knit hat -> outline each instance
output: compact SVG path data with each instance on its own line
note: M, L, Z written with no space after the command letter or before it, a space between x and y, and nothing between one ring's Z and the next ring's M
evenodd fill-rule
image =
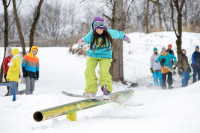
M105 30L106 29L104 21L104 18L96 17L94 20L93 27L94 30L98 29L96 28L103 29ZM97 24L97 26L94 26L96 23L100 23L102 24ZM102 25L102 26L101 27L101 25Z
M162 50L166 50L165 46L164 48L163 46Z
M198 48L199 50L199 46L197 44L196 49Z
M171 47L172 49L172 44L170 44L169 43L168 48Z
M158 51L158 50L155 46L153 50L154 51Z

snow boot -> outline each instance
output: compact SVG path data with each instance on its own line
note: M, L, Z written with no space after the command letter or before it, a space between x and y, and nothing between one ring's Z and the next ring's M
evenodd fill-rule
M85 97L92 98L96 96L96 92L94 93L84 92L83 94Z
M107 87L108 86L104 85L102 87L103 94L107 96L108 95L110 95L110 93L107 89Z

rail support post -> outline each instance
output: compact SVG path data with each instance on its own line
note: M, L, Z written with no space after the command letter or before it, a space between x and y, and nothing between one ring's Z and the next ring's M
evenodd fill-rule
M76 121L77 119L77 111L73 111L72 113L67 114L67 119L71 120L72 121Z

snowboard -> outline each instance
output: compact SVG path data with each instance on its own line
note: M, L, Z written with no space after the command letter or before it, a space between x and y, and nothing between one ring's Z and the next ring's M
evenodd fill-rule
M85 98L93 100L105 100L111 102L120 103L120 104L124 102L124 98L123 95L122 95L119 93L114 93L108 96L103 95L94 97L87 97L83 95L75 94L64 91L62 91L62 95L63 93L64 95L74 97Z
M176 71L169 68L169 67L166 66L162 66L169 71L174 75L176 74Z

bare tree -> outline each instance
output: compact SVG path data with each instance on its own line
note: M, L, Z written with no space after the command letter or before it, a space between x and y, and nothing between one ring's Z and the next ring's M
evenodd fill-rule
M169 3L169 4L171 8L171 18L173 27L177 40L176 39L177 51L178 59L180 59L181 54L182 38L182 15L184 4L185 4L185 0L170 0ZM177 13L177 18L178 19L174 20L174 13L175 9ZM175 24L177 21L177 30Z
M20 41L22 46L23 54L24 56L26 54L25 45L25 43L21 28L21 26L17 11L16 4L16 0L12 0L13 4L13 10L15 18L16 24L17 29Z
M113 60L111 65L110 72L112 76L112 80L115 81L120 81L124 83L124 79L123 62L123 44L122 40L115 40L114 43L115 43L113 47ZM112 26L111 27L117 30L123 31L123 21L124 23L123 14L123 1L121 0L111 0L112 5L113 3L112 13L112 17L110 17L105 14L103 14L106 18L110 20Z
M34 35L36 27L37 24L40 16L40 11L44 0L40 0L36 10L34 14L34 20L32 26L31 25L30 35L29 40L30 38L29 42L30 40L29 44L30 50L29 50L30 52L32 45L33 47L34 39Z
M149 31L149 4L150 0L147 0L146 5L145 18L144 25L144 29L145 33L147 33L148 35Z
M8 0L2 0L4 8L4 21L5 25L4 32L4 55L3 60L5 57L6 53L6 49L8 46L8 30L9 32L8 28L9 24L8 26L8 8L10 4L11 0L7 1ZM1 65L0 81L1 82L2 82L3 72L3 61Z

